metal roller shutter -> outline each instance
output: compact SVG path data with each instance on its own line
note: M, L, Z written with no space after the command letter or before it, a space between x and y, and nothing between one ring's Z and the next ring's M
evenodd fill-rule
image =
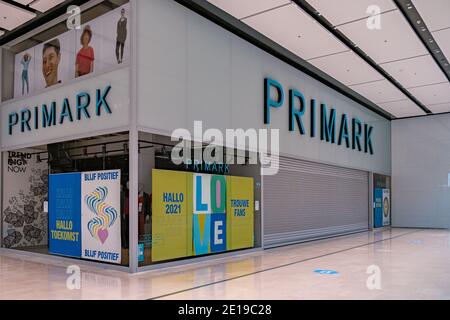
M367 172L283 157L280 157L280 168L277 175L263 177L264 223L264 247L271 247L361 231L368 230L369 220L369 180Z

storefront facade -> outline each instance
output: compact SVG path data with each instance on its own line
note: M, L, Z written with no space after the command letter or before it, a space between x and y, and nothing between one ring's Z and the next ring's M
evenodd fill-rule
M91 1L82 6L81 29L60 28L66 17L50 23L34 34L29 34L2 49L2 81L10 79L11 87L3 86L1 111L2 191L2 250L16 250L89 261L100 266L134 272L205 259L366 230L373 226L373 174L389 176L391 172L390 122L353 100L176 2L164 0L121 2L106 10L100 1ZM278 168L277 175L261 175L261 164L251 164L249 160L256 150L249 150L245 143L222 141L227 129L260 130L278 129L280 158L275 161ZM175 130L190 134L193 162L180 164L173 161L172 153L178 142L170 139ZM195 161L196 151L205 152L212 137L222 150L231 151L235 162L219 161Z

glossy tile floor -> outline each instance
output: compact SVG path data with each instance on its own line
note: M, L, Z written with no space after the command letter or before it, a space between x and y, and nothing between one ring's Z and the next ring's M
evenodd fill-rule
M442 230L391 229L378 232L369 232L268 250L241 256L182 266L163 271L154 271L133 275L91 267L81 266L81 289L69 290L66 285L68 262L57 262L45 257L28 257L10 253L0 253L0 299L227 299L450 299L450 231ZM335 270L337 274L320 274L315 270Z

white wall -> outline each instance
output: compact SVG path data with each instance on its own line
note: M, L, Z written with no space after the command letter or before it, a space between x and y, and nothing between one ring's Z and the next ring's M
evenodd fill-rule
M138 16L137 52L138 56L137 66L138 92L137 102L139 125L143 128L170 135L173 129L180 128L192 129L194 120L203 120L205 128L264 128L263 118L264 94L263 81L265 77L270 77L282 83L286 92L290 87L300 90L308 101L312 98L317 99L317 109L323 103L337 108L337 119L345 112L350 119L355 116L374 127L373 139L375 155L364 154L344 147L320 141L319 133L314 139L288 131L288 105L287 100L283 108L273 111L271 115L272 128L280 128L281 153L310 160L390 174L390 123L386 120L303 73L270 55L175 2L164 0L151 0L149 1L136 1ZM304 120L307 131L309 131L309 121Z
M393 226L404 227L450 228L450 114L398 120L392 121L392 212Z

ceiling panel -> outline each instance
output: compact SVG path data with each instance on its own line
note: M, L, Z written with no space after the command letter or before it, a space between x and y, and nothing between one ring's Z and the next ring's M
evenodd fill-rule
M446 57L450 62L450 27L449 29L445 29L440 31L434 32L432 34L435 40Z
M243 21L258 31L300 57L306 60L317 57L345 51L348 51L347 47L326 30L318 23L303 11L296 5L296 4L292 4L245 19Z
M412 2L416 8L430 31L433 31L441 29L450 27L450 21L449 17L450 11L450 0L413 0Z
M369 30L366 25L366 20L361 20L341 26L339 29L341 31L356 44L377 63L383 63L406 58L427 54L428 52L406 20L399 10L381 14L381 29Z
M403 100L405 97L405 95L391 83L387 80L382 80L374 82L367 83L350 86L350 88L361 94L363 96L370 100L375 104L393 101Z
M398 118L405 117L425 115L427 114L420 108L411 100L405 96L406 99L398 101L391 102L378 104L378 106L392 114Z
M231 0L207 0L211 3L235 17L239 19L258 13L268 10L272 8L291 3L290 0Z
M352 51L345 52L309 60L307 61L336 79L346 85L351 85L366 82L384 79L384 77L375 70L356 54Z
M392 0L338 0L340 5L336 5L336 0L307 0L307 2L317 10L324 17L335 26L348 22L368 17L367 10L370 5L377 5L383 13L388 10L396 9L396 7Z
M41 12L45 12L60 4L64 2L64 0L36 0L29 6L32 8Z
M13 1L23 5L27 5L34 1L35 0L15 0Z
M443 103L450 102L450 83L446 82L446 83L439 84L409 89L410 92L426 106L430 105Z
M0 0L0 27L9 31L10 31L32 19L36 17L36 14L12 5Z
M447 81L446 77L430 55L427 55L393 62L380 65L387 72L406 88L408 88L438 83Z
M426 106L434 113L439 113L450 112L450 102L447 103L431 105Z

